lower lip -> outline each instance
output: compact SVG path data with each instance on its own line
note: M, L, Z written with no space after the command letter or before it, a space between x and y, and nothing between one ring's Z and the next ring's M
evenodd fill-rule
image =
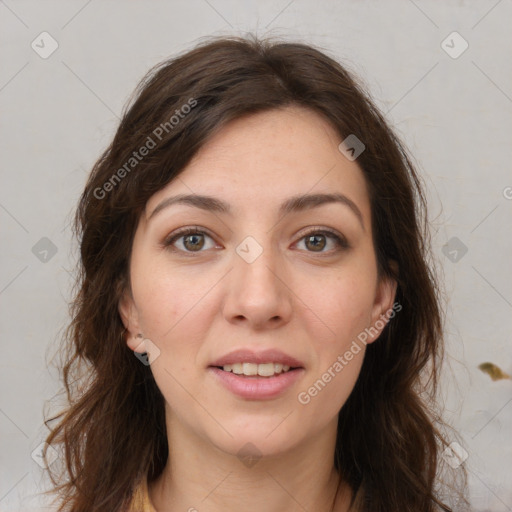
M271 377L251 376L243 376L222 370L216 367L209 367L209 369L215 375L226 388L234 394L246 399L253 400L261 400L274 398L282 394L300 379L305 370L301 368L282 373Z

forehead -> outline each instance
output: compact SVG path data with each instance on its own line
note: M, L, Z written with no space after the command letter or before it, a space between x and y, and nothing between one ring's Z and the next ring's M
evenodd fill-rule
M277 208L284 198L295 195L310 193L340 193L349 196L359 207L365 217L369 215L369 200L364 175L355 161L350 161L337 149L342 139L327 120L309 109L293 106L245 116L228 123L203 146L177 178L155 194L149 201L146 209L149 213L162 199L175 194L206 194L216 196L230 203L235 211L241 211L246 208Z

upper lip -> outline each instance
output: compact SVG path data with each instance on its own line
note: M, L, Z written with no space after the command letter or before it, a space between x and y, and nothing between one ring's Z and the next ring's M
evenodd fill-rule
M256 351L249 349L240 349L231 352L221 357L209 365L220 367L236 363L247 363L262 364L271 362L274 363L278 363L289 366L293 368L301 368L304 366L302 362L276 349L269 349L261 351Z

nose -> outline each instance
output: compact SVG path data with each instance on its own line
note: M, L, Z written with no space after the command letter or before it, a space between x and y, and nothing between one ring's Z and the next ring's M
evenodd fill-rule
M227 290L223 310L224 316L230 323L245 324L254 330L273 329L284 325L290 321L292 310L292 300L293 294L287 284L283 261L269 248L265 248L259 256L253 261L245 259L235 251L233 255L233 268L226 283Z

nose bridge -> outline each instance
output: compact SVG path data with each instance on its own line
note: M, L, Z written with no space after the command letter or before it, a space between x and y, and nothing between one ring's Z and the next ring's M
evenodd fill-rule
M233 269L226 307L226 314L232 318L243 316L250 322L256 324L261 324L272 319L278 318L283 321L288 319L291 312L291 308L289 292L284 283L284 269L278 248L274 247L268 234L261 234L258 238L263 242L261 243L253 236L247 236L235 249L233 256Z

